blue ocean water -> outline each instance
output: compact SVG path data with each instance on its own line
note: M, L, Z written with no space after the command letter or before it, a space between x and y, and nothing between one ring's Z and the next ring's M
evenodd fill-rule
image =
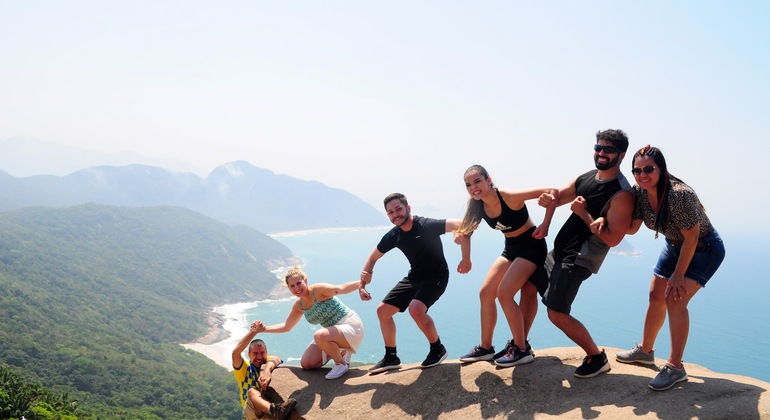
M684 359L686 363L698 364L716 372L748 376L770 382L770 354L763 350L770 348L770 338L766 333L770 315L766 301L770 293L770 285L760 273L760 242L755 236L720 232L727 248L727 257L717 273L690 303L690 333ZM600 271L584 283L573 306L573 315L585 324L600 347L629 348L640 341L652 271L662 244L662 239L654 240L652 232L642 229L610 253ZM459 247L452 242L451 234L444 235L445 253L452 271L449 288L429 312L435 321L442 341L448 349L450 359L457 359L480 341L478 289L489 267L502 250L503 235L489 229L479 229L473 237L472 250L473 270L464 276L455 272L460 256ZM275 236L304 261L310 282L340 283L357 279L364 261L388 227L348 229L279 235ZM346 304L359 313L365 325L366 336L353 362L375 364L385 352L375 311L378 303L396 282L408 273L408 263L399 250L392 250L376 264L372 283L368 288L373 298L369 303L361 301L356 292L340 297ZM272 353L281 355L289 364L297 364L316 327L302 320L290 333L263 335ZM406 312L396 316L398 351L403 363L421 362L428 351L428 342ZM541 306L529 337L533 349L576 345L547 320L546 309ZM293 300L261 302L244 311L244 324L257 319L269 324L284 321ZM500 308L493 343L499 350L511 335ZM666 358L670 348L668 324L661 330L656 343L656 356ZM627 246L636 252L617 252Z

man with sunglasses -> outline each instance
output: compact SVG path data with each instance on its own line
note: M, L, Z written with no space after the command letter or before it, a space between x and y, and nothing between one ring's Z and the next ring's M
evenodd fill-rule
M630 184L620 172L620 165L628 147L628 136L621 130L610 129L597 133L594 148L594 162L596 168L579 176L559 191L558 197L548 194L540 195L539 204L545 208L554 201L559 206L569 203L572 212L558 233L554 241L553 250L549 253L543 268L532 277L548 310L549 319L588 354L573 375L579 378L591 378L611 369L604 351L599 349L585 326L570 314L571 306L583 281L598 271L610 247L617 245L623 238L631 221L634 200ZM602 216L606 223L600 228L592 222Z

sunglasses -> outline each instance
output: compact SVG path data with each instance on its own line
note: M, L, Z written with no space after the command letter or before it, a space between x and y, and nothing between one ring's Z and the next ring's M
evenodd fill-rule
M650 174L655 171L655 166L651 165L648 165L641 168L640 167L636 167L632 168L632 172L635 176L641 175L642 172L646 174Z
M607 154L611 154L618 153L619 151L618 147L612 146L605 146L597 144L595 144L594 147L594 151L598 153L599 152L603 151Z

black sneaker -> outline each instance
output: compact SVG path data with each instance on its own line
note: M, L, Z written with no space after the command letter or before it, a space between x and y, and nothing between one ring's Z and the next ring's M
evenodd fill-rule
M401 366L400 360L397 356L392 359L385 357L372 367L368 370L369 374L374 374L383 372L389 370L399 369Z
M296 400L291 398L287 398L286 402L280 403L274 403L274 412L273 414L276 419L282 420L286 420L290 417L291 411L295 408L296 404Z
M509 351L512 346L513 348L514 340L510 338L500 352L494 354L492 358L494 360L496 360L504 356Z
M502 367L509 367L522 364L530 363L534 360L534 356L529 350L521 351L518 347L514 345L510 351L505 355L501 358L495 359L495 364Z
M586 356L583 360L583 363L574 371L574 376L578 378L591 378L596 376L611 369L609 362L604 351L599 354Z
M448 354L443 344L438 351L431 350L424 361L423 361L420 368L427 368L435 366L439 364L444 360L445 360Z
M506 355L511 349L514 345L514 340L512 339L507 341L507 342L503 349L499 352L494 354L492 358L494 361ZM526 346L525 352L530 353L534 358L535 354L532 349L528 340L525 340Z
M492 360L495 352L493 347L486 349L480 346L475 346L469 353L459 358L460 362L471 362L487 360Z

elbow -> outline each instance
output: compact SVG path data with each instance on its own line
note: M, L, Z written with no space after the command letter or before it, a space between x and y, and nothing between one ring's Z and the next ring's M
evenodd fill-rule
M603 240L608 246L613 247L617 246L621 243L624 236L618 236L620 237L611 236L613 237L606 238L602 238Z

